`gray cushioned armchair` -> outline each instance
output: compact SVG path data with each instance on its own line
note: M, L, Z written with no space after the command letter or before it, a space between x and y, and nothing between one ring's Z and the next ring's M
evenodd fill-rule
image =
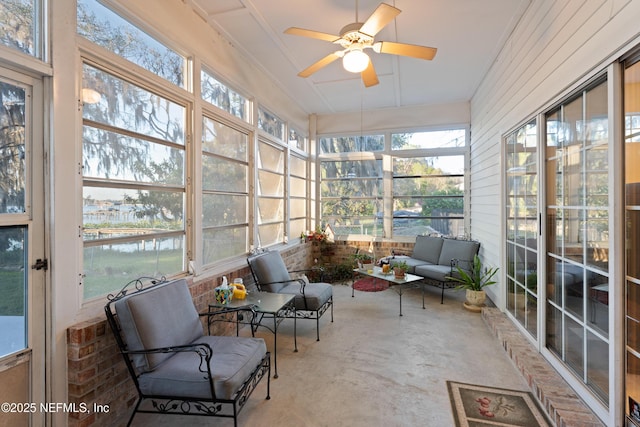
M257 286L260 291L289 294L295 295L296 318L316 319L317 340L319 341L319 319L330 307L331 311L331 322L333 322L333 289L331 284L321 282L317 283L309 283L302 278L292 278L279 252L275 251L266 251L249 256L247 261Z
M185 279L161 282L143 289L141 279L131 282L105 306L106 315L139 396L128 424L132 421L137 412L145 412L233 417L236 427L238 414L261 379L267 375L267 399L269 399L270 357L263 339L231 336L205 336L200 317L208 314L198 315ZM135 289L126 289L134 285Z

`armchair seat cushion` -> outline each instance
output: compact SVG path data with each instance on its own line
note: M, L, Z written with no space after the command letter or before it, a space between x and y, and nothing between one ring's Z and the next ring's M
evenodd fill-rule
M231 399L245 381L261 362L267 351L264 339L254 338L226 336L202 336L191 344L206 343L211 347L213 355L211 365L213 382L216 395L219 399ZM200 371L200 358L195 352L183 352L175 354L151 371L142 374L139 378L140 389L145 395L168 396L202 399L211 399L211 393L210 386L205 373Z
M282 288L279 293L296 295L295 302L296 310L303 310L318 311L332 296L332 285L322 282L305 284L304 293L304 297L300 292L301 287L299 283L295 282L287 285Z

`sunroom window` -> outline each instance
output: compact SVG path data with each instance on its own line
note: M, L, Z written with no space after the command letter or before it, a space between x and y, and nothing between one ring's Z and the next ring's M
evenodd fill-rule
M285 122L274 114L267 110L262 107L258 107L258 128L263 131L274 137L280 141L285 141Z
M83 187L84 297L88 299L113 291L124 282L142 276L175 274L185 270L185 142L187 107L89 64L83 64L83 85L92 85L100 95L90 103L85 100L82 111L83 159L82 163Z
M43 11L43 4L42 0L3 0L0 4L0 44L4 45L26 54L42 59L44 54L42 35L45 34L44 28Z
M94 43L180 87L186 87L185 75L186 65L186 59L182 56L122 17L96 0L78 0L77 11L77 33L81 36Z
M323 224L330 224L337 235L361 234L387 237L437 233L445 235L460 236L465 235L465 167L467 160L466 129L447 129L435 131L392 133L377 135L323 137L319 139L321 178L321 220Z
M283 242L285 235L285 166L286 154L284 148L260 139L256 158L257 176L256 197L257 195L258 246L263 247Z
M414 236L418 234L428 234L435 233L450 236L461 236L465 234L464 221L464 173L465 155L442 155L440 156L408 157L394 157L393 162L393 207L392 220L394 236L405 235Z
M250 121L249 108L250 103L248 99L226 85L222 83L206 70L201 70L201 95L202 99L240 119L246 121Z
M375 236L380 236L384 233L382 225L378 219L377 212L382 212L383 202L383 179L382 161L372 157L365 159L341 160L332 161L326 160L321 161L321 177L322 221L331 225L337 234L363 234Z
M249 138L248 134L222 122L205 116L202 125L202 234L203 245L202 263L206 265L235 256L244 255L248 250L249 223L248 225L249 209L248 178L249 174Z

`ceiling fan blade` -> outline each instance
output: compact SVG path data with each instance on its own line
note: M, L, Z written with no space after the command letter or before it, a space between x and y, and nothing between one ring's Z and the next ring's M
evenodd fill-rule
M373 37L381 30L399 14L402 12L398 9L385 3L381 3L363 24L359 31L360 32Z
M304 29L296 27L291 27L284 31L285 34L295 35L312 38L318 39L331 42L335 42L340 39L340 36L332 35L333 34L324 33L312 30Z
M381 53L398 55L412 57L421 59L430 60L435 57L437 50L436 48L409 44L390 42L385 41L383 42L377 42L374 46L374 50ZM376 45L380 44L379 51Z
M373 86L378 84L379 82L377 75L371 60L370 59L368 65L365 70L361 72L361 77L365 87Z
M315 63L308 67L304 70L298 73L298 76L303 77L308 77L317 71L331 63L341 57L335 52L326 56Z

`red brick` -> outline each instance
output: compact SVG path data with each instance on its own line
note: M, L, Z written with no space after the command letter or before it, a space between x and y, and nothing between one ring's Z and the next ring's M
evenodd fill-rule
M483 310L482 316L489 329L503 345L504 350L514 362L533 392L556 425L563 426L599 427L604 426L598 418L542 356L529 341L504 314L496 308L487 308Z

